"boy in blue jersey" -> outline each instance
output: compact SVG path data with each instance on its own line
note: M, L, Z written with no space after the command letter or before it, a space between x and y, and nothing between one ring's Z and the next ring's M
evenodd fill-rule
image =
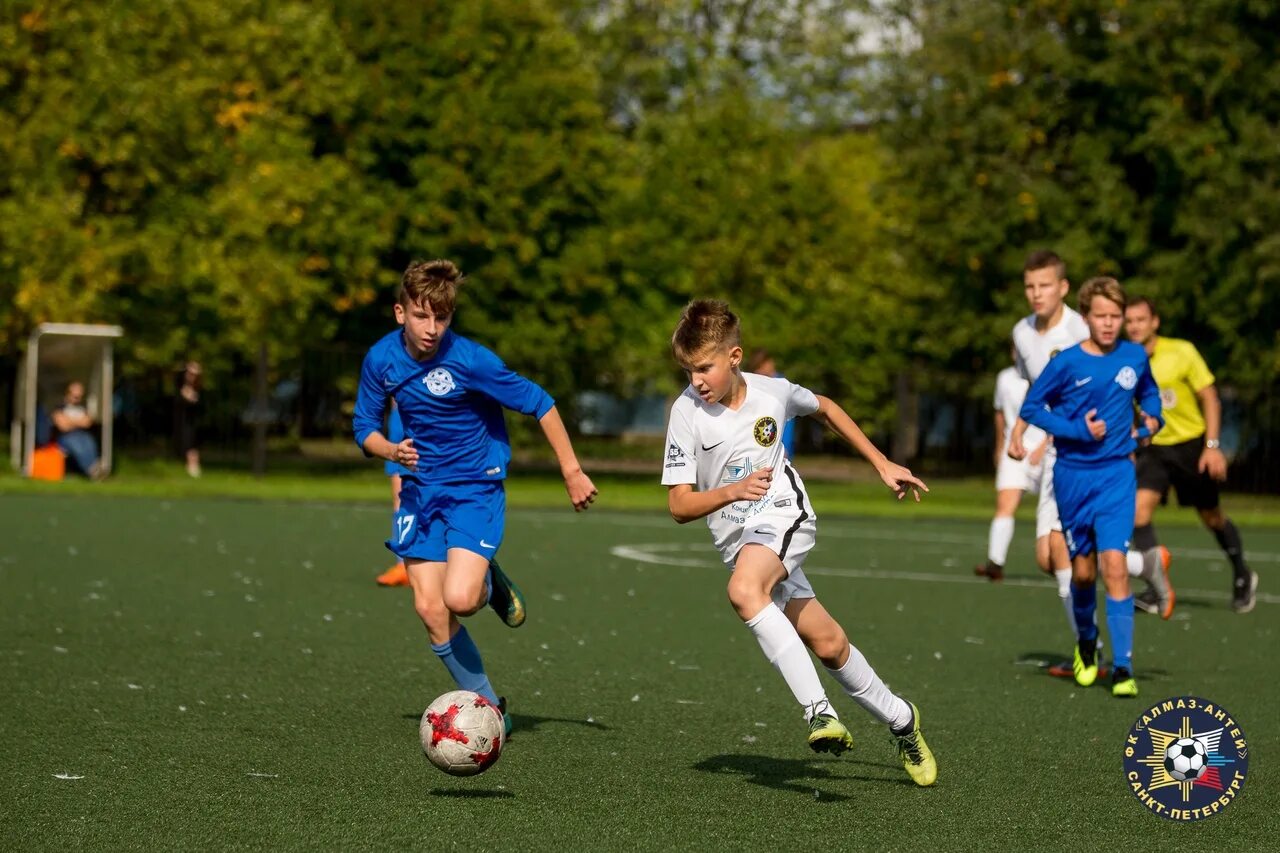
M1132 697L1139 691L1131 669L1134 606L1125 556L1133 526L1136 478L1132 455L1138 438L1147 439L1162 427L1160 398L1144 348L1120 338L1127 296L1115 278L1101 277L1088 280L1079 292L1079 309L1089 326L1090 338L1053 358L1029 391L1019 416L1054 436L1056 449L1055 486L1063 531L1072 560L1072 600L1078 638L1072 667L1077 684L1087 688L1097 679L1096 579L1100 565L1108 597L1106 619L1114 649L1113 696ZM1136 401L1143 424L1136 432L1132 429Z
M489 681L476 646L457 617L471 615L489 603L511 628L525 621L524 597L493 560L503 540L505 505L504 481L511 454L503 413L505 407L537 418L560 465L569 497L576 510L586 510L598 492L579 465L566 430L551 397L540 386L508 369L492 351L449 330L463 277L453 262L437 260L412 263L404 274L394 311L399 328L372 346L363 363L353 423L356 441L366 453L406 467L388 548L404 561L414 596L415 607L428 632L433 649L460 688L476 692L502 708L507 733L511 722ZM406 436L396 444L380 432L388 397L394 398Z

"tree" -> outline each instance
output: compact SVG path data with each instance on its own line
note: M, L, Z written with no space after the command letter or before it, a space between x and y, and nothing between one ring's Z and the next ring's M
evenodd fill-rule
M216 4L174 0L162 14L142 15L118 4L78 4L51 0L0 26L0 159L9 165L0 176L0 347L12 349L31 326L46 319L120 321L129 331L122 348L133 367L169 367L193 351L215 360L252 353L264 337L286 351L326 333L314 326L315 306L323 301L368 299L376 255L389 239L377 226L381 205L363 191L363 176L333 140L359 98L351 63L325 11L307 4L240 0Z
M959 369L993 357L1004 348L1008 325L1022 308L1015 283L1026 251L1045 244L1059 248L1076 282L1099 273L1115 274L1134 291L1157 297L1164 304L1165 330L1202 343L1224 379L1257 396L1280 375L1280 289L1275 284L1280 265L1280 198L1274 191L1280 176L1280 150L1276 147L1280 76L1276 74L1280 13L1270 4L1236 0L1120 4L1090 0L1050 0L1012 5L991 0L961 3L899 3L891 11L914 39L889 58L882 132L897 156L898 180L916 201L915 221L901 236L912 247L923 278L939 282L940 320L929 327L921 352Z

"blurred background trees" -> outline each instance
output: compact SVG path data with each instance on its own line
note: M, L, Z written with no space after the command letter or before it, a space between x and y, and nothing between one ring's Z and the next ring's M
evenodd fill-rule
M455 257L472 278L456 323L567 401L586 388L627 396L673 393L680 381L665 344L681 305L695 295L726 296L744 315L749 347L769 346L788 375L847 402L858 419L887 434L905 403L924 393L971 401L985 428L984 381L1005 363L1009 327L1025 310L1019 287L1021 260L1032 247L1056 246L1075 282L1104 271L1160 301L1168 333L1192 338L1248 407L1275 405L1280 359L1280 62L1280 11L1258 0L885 2L709 0L322 0L170 0L161 6L6 0L0 22L0 353L11 360L34 324L50 319L123 323L121 368L126 378L162 377L193 355L206 363L211 383L243 373L265 341L273 366L303 363L317 347L346 353L332 370L335 401L351 391L350 361L387 328L396 281L411 258Z

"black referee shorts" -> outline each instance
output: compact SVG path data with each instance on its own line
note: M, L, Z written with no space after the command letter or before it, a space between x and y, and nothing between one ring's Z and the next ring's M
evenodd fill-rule
M1155 491L1161 495L1161 504L1166 502L1170 486L1175 487L1180 506L1206 510L1218 507L1220 502L1218 484L1209 475L1198 471L1198 462L1203 449L1203 436L1185 442L1167 446L1151 445L1137 449L1137 488Z

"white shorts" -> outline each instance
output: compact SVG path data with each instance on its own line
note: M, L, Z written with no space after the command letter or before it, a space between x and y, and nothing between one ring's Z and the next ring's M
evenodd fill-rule
M1037 465L1031 465L1027 458L1020 460L1015 460L1004 454L1001 459L997 470L996 481L996 491L1015 489L1025 492L1036 493L1040 490L1044 467L1044 459Z
M745 546L751 544L764 545L780 557L788 575L774 587L771 596L774 604L782 610L791 599L815 598L815 592L801 568L806 557L816 542L816 523L812 514L797 525L795 516L767 513L753 518L743 531L731 558L726 560L727 567L732 571L739 551Z
M1053 469L1056 455L1047 452L1042 462L1042 471L1039 487L1039 497L1036 516L1036 539L1043 537L1054 531L1061 532L1062 528L1053 485Z

